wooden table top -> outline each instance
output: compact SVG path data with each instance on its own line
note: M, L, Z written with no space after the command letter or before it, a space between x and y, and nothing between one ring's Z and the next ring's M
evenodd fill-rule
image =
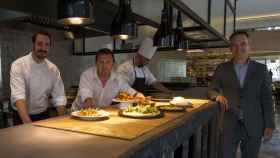
M121 157L126 157L133 154L140 149L148 144L152 141L161 137L171 131L171 130L179 128L181 125L191 121L192 116L194 116L204 111L208 111L216 107L216 104L212 102L207 103L201 100L197 100L197 102L202 104L197 104L197 108L183 114L183 116L176 119L154 129L132 140L126 140L101 136L73 132L40 127L35 126L31 124L22 125L0 130L0 149L1 157L18 158L18 157L37 158L59 158L63 157L70 158L75 158L79 157L83 158L92 157L108 158Z

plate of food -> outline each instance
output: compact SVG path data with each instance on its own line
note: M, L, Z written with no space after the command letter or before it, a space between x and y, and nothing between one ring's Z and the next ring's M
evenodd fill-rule
M157 108L153 102L145 101L140 101L136 103L134 103L130 105L126 108L119 111L119 115L125 117L135 118L144 119L155 118L159 118L163 116L163 113L159 110Z
M86 108L88 109L84 109L77 111L72 112L71 115L72 117L77 118L82 120L91 121L103 120L109 118L110 113L103 110L92 108Z
M183 97L174 97L169 103L172 105L180 106L189 107L193 107L191 101L187 99L186 99Z
M152 101L161 102L168 102L172 100L173 99L167 98L158 98L152 97L151 99Z
M163 105L157 106L158 109L163 111L178 112L184 112L185 111L185 107L183 106L179 106L170 104L168 105Z
M127 92L120 92L117 97L112 100L112 101L116 102L125 103L134 103L136 101L135 97L131 95Z

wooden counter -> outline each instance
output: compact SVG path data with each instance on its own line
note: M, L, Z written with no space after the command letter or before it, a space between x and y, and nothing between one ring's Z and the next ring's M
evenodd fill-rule
M0 155L4 158L55 158L115 158L120 157L139 158L158 158L162 157L171 158L175 150L181 147L180 157L186 158L188 154L189 139L198 129L212 120L216 120L219 109L215 103L211 102L191 111L176 119L154 129L132 140L128 140L78 133L67 131L53 129L34 126L31 124L14 127L0 130ZM217 154L217 150L211 149L210 154L215 155ZM210 142L215 147L217 143L215 140L214 144ZM211 131L217 129L214 125ZM217 131L213 133L217 136Z

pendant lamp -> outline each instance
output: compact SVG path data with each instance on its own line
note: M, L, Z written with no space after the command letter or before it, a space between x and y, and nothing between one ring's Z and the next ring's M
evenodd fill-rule
M134 16L131 9L131 0L119 0L119 7L118 11L113 20L111 26L111 35L113 39L128 40L126 39L136 38L137 36L137 24Z
M90 0L58 0L58 22L63 24L66 25L86 25L94 22L92 11L93 11L92 2L91 4Z
M176 23L177 22L175 31L174 46L176 50L177 48L177 51L183 51L188 49L189 43L189 42L186 36L185 37L182 21L181 13L179 10L177 13L177 19Z
M167 0L164 0L164 7L161 14L161 22L160 26L154 36L153 43L154 41L154 46L161 47L161 48L166 47L172 47L174 41L173 40L173 35L171 26L173 25L169 24L169 6Z

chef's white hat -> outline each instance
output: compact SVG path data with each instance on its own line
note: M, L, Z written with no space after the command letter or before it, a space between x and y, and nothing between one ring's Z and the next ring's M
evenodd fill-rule
M103 48L110 49L112 52L113 50L113 45L111 43L107 43L107 44L102 45L101 49L105 49Z
M143 40L140 47L138 51L138 55L139 54L143 56L148 59L151 59L156 51L157 47L153 46L153 40L151 38L147 38Z

